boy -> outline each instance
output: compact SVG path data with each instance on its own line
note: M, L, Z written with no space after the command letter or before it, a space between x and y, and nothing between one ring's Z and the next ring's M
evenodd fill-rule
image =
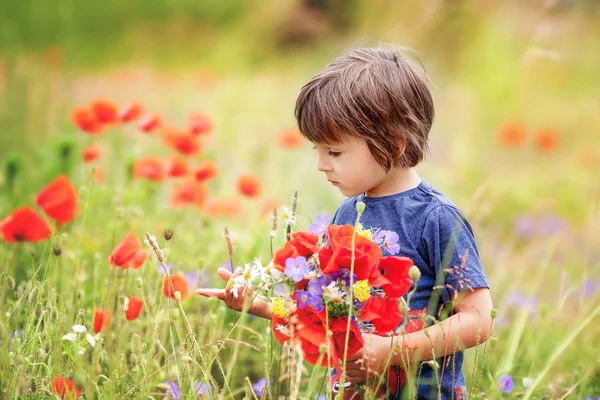
M335 213L331 223L341 225L355 223L357 201L367 205L360 221L364 228L391 231L398 234L389 238L398 246L387 246L384 255L399 255L411 258L420 271L420 278L409 305L411 310L421 310L441 321L420 331L390 338L364 333L365 347L347 363L346 379L351 382L361 382L374 375L382 374L391 348L395 349L407 344L418 349L410 352L411 362L437 359L437 363L422 363L419 381L418 399L437 398L439 383L442 400L466 398L462 350L483 342L490 336L492 303L486 278L482 269L472 229L465 217L448 198L419 177L414 168L424 157L428 148L428 136L434 116L434 107L426 75L417 64L391 50L380 48L354 49L335 60L303 87L296 103L296 115L301 133L315 145L318 155L318 170L347 197ZM235 299L229 290L199 289L198 294L219 297L231 308L241 310L243 303L242 297ZM251 304L249 312L270 319L269 304L259 301ZM404 363L399 352L393 352L390 365L399 366ZM220 269L218 274L225 280L232 278L228 271ZM399 400L403 392L389 389ZM233 275L242 273L240 268Z

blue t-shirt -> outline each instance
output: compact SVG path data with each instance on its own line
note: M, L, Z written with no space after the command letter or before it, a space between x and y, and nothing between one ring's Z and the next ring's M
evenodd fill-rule
M393 195L378 197L368 197L364 194L344 200L334 214L331 223L339 225L354 224L357 217L356 202L365 202L366 208L360 219L363 228L375 230L380 229L397 233L399 247L389 246L394 255L409 257L420 270L421 276L409 305L411 310L428 308L428 313L439 318L441 309L446 305L461 291L484 287L490 288L480 263L478 250L472 228L466 218L450 199L423 180L418 187ZM437 360L440 366L439 372L442 399L456 399L455 388L461 388L466 399L466 391L463 370L463 353L459 352ZM437 399L437 385L433 370L423 362L419 382L418 399ZM384 256L393 255L384 248Z

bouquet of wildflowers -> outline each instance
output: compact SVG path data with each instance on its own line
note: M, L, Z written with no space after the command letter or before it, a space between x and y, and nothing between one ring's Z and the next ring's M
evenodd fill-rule
M361 331L390 336L401 324L403 317L401 310L402 296L408 292L412 284L409 271L413 264L412 259L395 256L384 256L381 247L386 248L391 255L398 252L393 243L394 232L364 230L361 225L327 225L327 218L317 217L317 222L305 230L292 234L282 248L278 249L269 265L265 267L257 258L253 265L246 264L244 273L233 280L233 294L237 295L237 289L247 286L271 303L273 334L280 344L288 342L300 345L304 358L312 365L332 366L353 355L364 346Z

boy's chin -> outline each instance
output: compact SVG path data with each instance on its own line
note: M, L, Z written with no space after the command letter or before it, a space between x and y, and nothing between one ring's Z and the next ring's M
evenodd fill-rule
M364 192L359 191L355 191L340 187L338 187L339 191L346 197L351 198L351 197L355 197L363 193Z

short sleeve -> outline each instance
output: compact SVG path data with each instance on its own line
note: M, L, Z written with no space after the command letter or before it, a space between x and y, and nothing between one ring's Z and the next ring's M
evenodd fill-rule
M488 282L482 267L473 231L471 226L463 214L456 207L449 205L438 205L428 214L423 232L422 241L427 251L429 266L435 273L436 281L435 288L440 289L443 303L448 304L461 291L484 287L489 288Z

